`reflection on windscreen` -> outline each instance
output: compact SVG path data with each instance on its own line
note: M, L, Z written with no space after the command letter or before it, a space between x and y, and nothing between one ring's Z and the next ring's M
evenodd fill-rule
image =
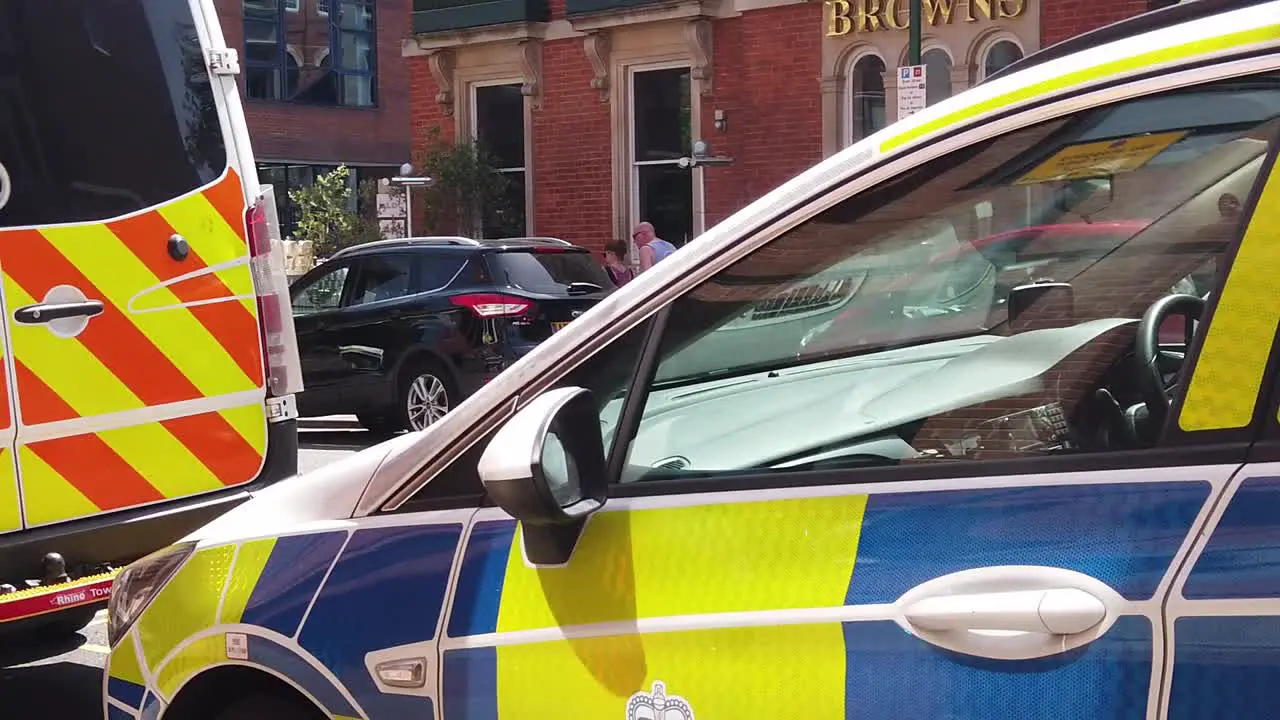
M871 202L855 198L792 231L697 290L673 316L696 319L658 368L658 380L727 375L976 334L1009 335L1008 298L1013 288L1034 283L1069 283L1075 297L1073 322L1112 317L1140 317L1152 301L1175 288L1207 293L1215 261L1240 225L1239 213L1227 211L1229 197L1246 198L1257 175L1280 107L1280 90L1265 84L1255 90L1227 93L1203 90L1132 102L1014 132L977 150L899 181L899 195L886 201L883 192ZM1090 176L1091 163L1107 169L1101 176ZM771 308L769 318L757 317L761 305Z
M594 261L589 253L584 251L532 251L528 252L504 252L492 254L491 259L495 277L515 287L533 292L561 294L573 283L588 283L606 289L614 287L607 275Z

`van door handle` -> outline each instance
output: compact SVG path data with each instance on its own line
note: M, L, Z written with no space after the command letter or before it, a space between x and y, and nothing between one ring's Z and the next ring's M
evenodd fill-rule
M44 324L63 319L82 317L89 318L102 314L104 310L104 304L97 300L87 300L80 302L50 303L40 303L17 308L13 315L15 322L27 325Z
M1094 595L1081 589L1070 587L1020 591L944 595L924 598L908 605L903 611L905 619L912 626L931 631L1005 631L1039 633L1053 635L1070 635L1085 632L1102 622L1107 614L1105 604Z

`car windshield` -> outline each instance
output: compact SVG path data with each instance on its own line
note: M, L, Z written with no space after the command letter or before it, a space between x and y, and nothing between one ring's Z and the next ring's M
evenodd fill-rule
M1070 285L1075 323L1102 317L1140 317L1146 305L1126 300L1147 294L1140 285L1205 294L1214 269L1213 255L1224 246L1239 222L1239 209L1266 153L1267 135L1258 125L1280 113L1280 93L1271 88L1188 100L1185 95L1137 101L1020 131L960 155L966 158L929 177L906 176L840 206L779 239L693 294L700 301L701 327L668 349L655 377L659 386L730 376L970 336L1013 334L1010 295L1035 284ZM1135 284L1122 298L1107 285L1122 279ZM1179 239L1194 230L1197 245Z
M565 294L572 284L593 285L604 291L614 287L608 276L587 251L578 249L544 248L535 248L495 252L488 257L494 278L516 288L532 292L550 294Z

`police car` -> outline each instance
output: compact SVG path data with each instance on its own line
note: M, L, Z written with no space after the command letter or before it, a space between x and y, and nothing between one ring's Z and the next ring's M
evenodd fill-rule
M271 486L184 540L129 567L113 585L105 708L109 718L812 718L1134 718L1271 717L1280 676L1280 346L1280 1L1187 2L1053 47L830 158L732 216L557 334L426 431L402 436L299 479ZM868 342L855 323L830 321L854 307L877 331ZM1062 226L1104 224L1124 231L1067 233ZM1054 226L1004 242L1012 230Z

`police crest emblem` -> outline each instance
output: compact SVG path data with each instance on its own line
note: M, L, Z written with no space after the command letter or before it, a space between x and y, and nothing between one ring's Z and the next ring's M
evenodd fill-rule
M695 720L691 706L683 697L666 694L665 685L662 681L655 681L650 692L641 691L632 695L628 702L626 720Z

